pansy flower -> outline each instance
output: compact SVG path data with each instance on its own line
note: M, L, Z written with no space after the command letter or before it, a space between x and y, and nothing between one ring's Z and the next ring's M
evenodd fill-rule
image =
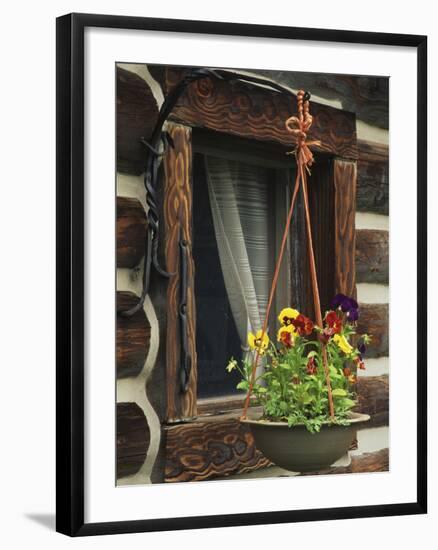
M343 352L347 355L351 354L352 350L353 352L353 347L350 345L348 341L344 335L335 334L333 338L333 340Z
M358 317L358 309L359 307L357 301L343 294L337 294L333 299L331 305L332 309L336 309L340 308L343 312L347 314L347 318L351 321L357 321Z
M295 328L297 332L300 336L307 336L311 334L313 330L314 326L313 322L307 317L300 313L296 318L292 320L292 323Z
M351 321L357 321L359 316L358 308L351 308L347 313L347 318Z
M313 375L316 373L317 369L317 365L316 365L314 356L312 356L308 358L308 361L306 366L306 370L307 374L312 375Z
M277 337L279 342L280 342L285 346L289 348L293 346L296 332L295 331L295 327L292 325L286 325L288 326L283 326L279 329Z
M358 369L364 370L366 369L365 364L360 354L359 356L354 359L355 364L356 364Z
M264 354L269 344L269 338L267 334L262 330L258 330L255 335L251 331L248 335L248 343L251 349L259 351L260 356Z
M292 320L294 320L297 316L298 318L299 313L298 311L292 308L288 307L289 308L284 308L280 313L278 317L278 319L283 326L288 326L292 324Z
M342 329L342 320L340 319L335 311L330 311L326 313L325 319L326 325L326 330L327 328L326 334L330 336L340 333Z

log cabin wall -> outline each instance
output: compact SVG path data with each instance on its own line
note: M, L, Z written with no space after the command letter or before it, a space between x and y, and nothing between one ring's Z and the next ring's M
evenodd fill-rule
M358 432L357 444L350 463L341 464L328 472L384 471L388 469L389 379L388 305L389 259L388 100L387 84L381 79L343 77L335 79L326 74L318 76L265 72L266 76L294 89L309 88L315 101L357 113L358 156L355 223L356 227L356 292L362 311L360 329L372 334L373 342L369 349L366 371L360 371L358 383L359 409L372 415L371 426ZM163 351L160 342L166 335L160 333L160 319L166 305L158 287L145 302L144 309L131 320L119 322L117 329L117 458L118 484L162 481L161 474L154 466L167 451L169 459L166 481L204 479L201 465L192 457L193 471L180 472L172 460L173 446L180 445L178 427L161 431L167 404L160 400L153 388L165 382L165 373L153 370L158 356ZM129 304L141 291L141 270L142 264L141 241L146 227L143 174L145 154L139 140L153 128L166 91L163 68L143 65L120 64L117 69L117 239L118 243L117 288L119 304ZM228 462L218 472L246 474L269 464L256 450L248 437L232 419L224 418L223 426L201 419L193 425L190 437L218 440L216 453L223 444L223 429L234 442L219 452L231 453Z

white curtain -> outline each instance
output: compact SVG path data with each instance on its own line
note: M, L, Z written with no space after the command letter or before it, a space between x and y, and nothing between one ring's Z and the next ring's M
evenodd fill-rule
M206 156L206 169L209 195L220 260L229 301L243 349L247 349L247 334L249 329L254 332L262 328L269 295L271 276L271 253L269 245L269 169L219 157Z

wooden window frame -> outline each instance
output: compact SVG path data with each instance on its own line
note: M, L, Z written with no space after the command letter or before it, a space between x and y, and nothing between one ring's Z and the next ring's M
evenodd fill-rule
M249 433L238 421L241 408L236 409L237 397L197 399L196 339L196 314L194 288L194 262L191 256L188 263L189 278L188 287L189 349L192 360L192 369L187 392L181 392L179 379L179 327L177 315L177 301L180 292L178 240L182 237L190 244L192 240L191 208L192 204L192 181L193 133L210 131L227 135L227 139L245 139L261 149L268 159L292 148L291 139L284 126L284 121L296 111L296 100L258 86L206 78L189 85L167 118L166 129L173 143L165 152L162 165L163 181L160 191L160 223L161 233L159 255L168 271L175 274L169 280L157 277L152 281L150 295L159 323L159 346L156 363L147 384L148 396L162 423L161 447L154 468L153 479L169 481L197 480L256 469L267 465L266 459L256 449ZM319 184L326 194L325 207L330 204L333 214L331 262L324 275L332 278L332 291L355 296L355 211L357 160L356 120L354 114L313 102L311 107L315 122L309 137L322 143L314 148L316 161L311 181ZM164 93L168 94L188 69L167 66L162 73L160 83ZM301 280L291 283L304 286L297 291L307 296L303 309L310 308L310 288L306 288L306 270L303 266ZM318 236L315 232L317 267L323 265L328 252L317 248ZM218 466L208 451L212 446L223 450ZM313 228L317 230L321 213L313 204ZM205 451L194 451L191 436ZM223 441L223 427L226 423L228 444Z

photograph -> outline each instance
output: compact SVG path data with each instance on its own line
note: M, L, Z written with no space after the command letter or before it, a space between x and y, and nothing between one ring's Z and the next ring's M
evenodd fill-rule
M116 423L115 446L117 486L304 476L358 474L378 475L390 471L389 394L392 368L389 347L390 180L389 175L389 76L300 72L239 67L204 67L153 64L121 60L115 64L116 98L115 238L116 242Z
M438 415L433 403L438 371L434 366L434 311L438 309L437 270L437 235L438 167L433 160L438 140L433 124L438 90L436 23L425 0L407 5L371 1L353 6L351 0L315 0L310 4L223 1L107 2L75 0L39 4L23 0L5 5L3 26L2 147L3 324L2 415L2 548L83 549L281 550L286 546L316 550L414 549L435 538L438 515L438 438L432 436Z

